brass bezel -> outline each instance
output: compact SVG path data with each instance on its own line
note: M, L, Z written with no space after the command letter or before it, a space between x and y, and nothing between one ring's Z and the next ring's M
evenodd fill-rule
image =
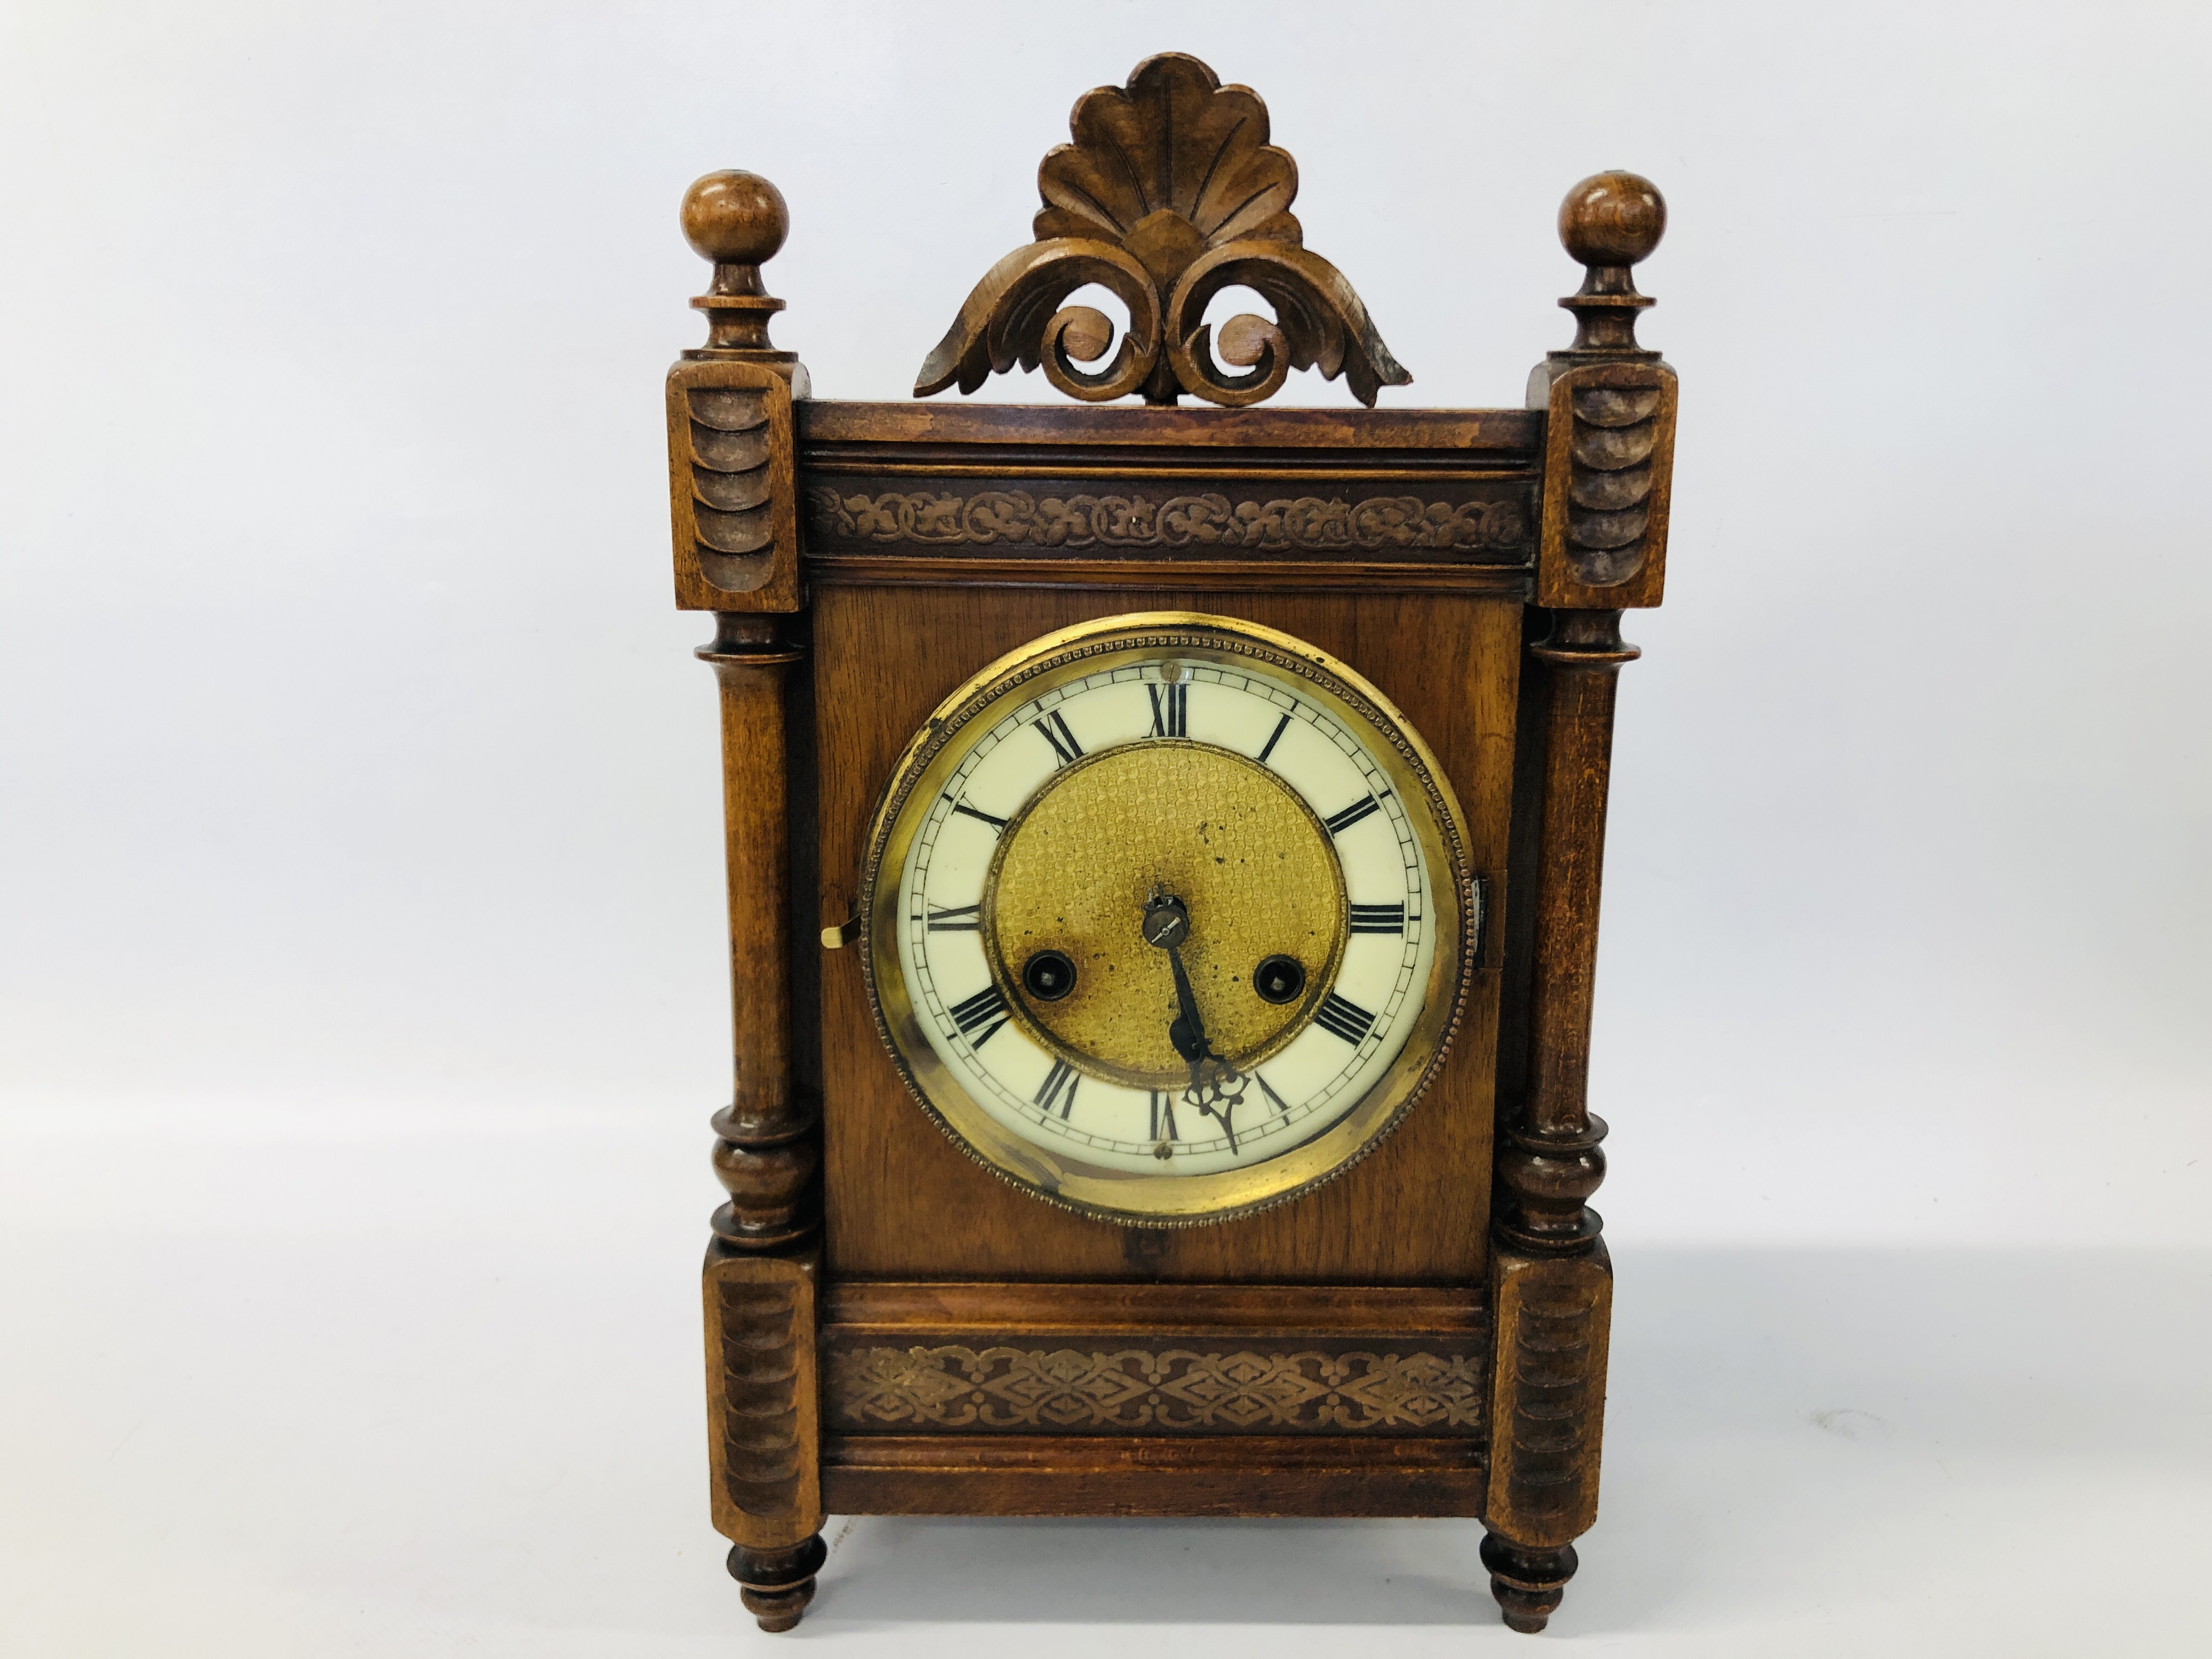
M1397 708L1347 665L1293 636L1249 622L1196 612L1157 611L1100 618L1040 636L984 667L944 701L900 755L872 822L860 881L861 962L872 1013L903 1081L934 1122L964 1153L1036 1198L1097 1218L1145 1226L1204 1225L1274 1206L1343 1174L1395 1127L1438 1071L1468 996L1479 922L1464 817L1437 759ZM936 1054L913 1011L898 959L898 881L924 810L960 760L954 741L980 714L1016 691L1025 699L1107 666L1113 657L1170 653L1219 667L1256 663L1291 676L1332 716L1379 737L1374 754L1409 810L1430 869L1437 939L1424 1006L1407 1042L1385 1073L1348 1113L1304 1143L1249 1168L1197 1176L1140 1174L1094 1164L1019 1138L973 1101Z

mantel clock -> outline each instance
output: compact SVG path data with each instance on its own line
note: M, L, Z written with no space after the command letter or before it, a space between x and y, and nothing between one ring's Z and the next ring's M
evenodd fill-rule
M795 355L771 346L763 267L787 234L782 198L753 173L710 173L684 200L684 232L713 267L706 346L684 352L666 385L678 603L714 613L722 719L736 1091L714 1121L725 1188L704 1272L713 1516L761 1626L789 1629L812 1597L824 1514L1472 1516L1506 1622L1534 1632L1558 1605L1595 1510L1612 1276L1594 1211L1603 1130L1583 1101L1604 815L1621 611L1660 602L1676 391L1673 370L1638 343L1633 266L1657 245L1665 207L1643 179L1601 173L1569 192L1559 234L1583 266L1574 343L1537 367L1521 410L1377 410L1379 392L1409 383L1349 281L1302 240L1294 169L1255 94L1170 54L1077 101L1070 142L1045 155L1033 237L986 272L920 372L917 398L1036 368L1073 403L1034 406L819 401ZM1361 409L1256 408L1300 370L1346 379ZM1229 289L1256 292L1274 315L1207 316ZM1124 325L1077 301L1095 285L1127 307Z

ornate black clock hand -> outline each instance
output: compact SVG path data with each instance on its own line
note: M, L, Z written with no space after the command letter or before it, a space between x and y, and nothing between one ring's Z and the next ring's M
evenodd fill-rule
M1179 950L1190 932L1188 911L1181 902L1156 887L1145 911L1141 931L1147 942L1167 951L1177 994L1178 1013L1168 1030L1170 1042L1190 1071L1191 1083L1182 1096L1187 1103L1216 1119L1233 1153L1237 1146L1230 1117L1245 1093L1246 1079L1212 1049Z
M1212 1053L1196 1001L1180 955L1180 947L1190 933L1188 912L1182 903L1156 886L1145 908L1141 929L1146 942L1168 952L1177 996L1179 1013L1170 1027L1170 1040L1182 1060L1194 1066Z
M1195 1063L1212 1051L1178 947L1171 945L1169 949L1170 966L1177 993L1179 1013L1170 1027L1170 1040L1179 1054L1188 1062Z

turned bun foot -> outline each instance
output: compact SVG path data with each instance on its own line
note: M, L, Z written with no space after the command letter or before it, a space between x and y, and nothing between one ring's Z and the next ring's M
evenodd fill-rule
M739 1584L742 1602L755 1616L761 1630L773 1633L787 1632L796 1626L815 1595L816 1576L827 1556L827 1548L817 1534L792 1547L777 1550L756 1550L739 1545L731 1547L726 1568Z
M1504 1621L1516 1632L1532 1634L1541 1632L1562 1601L1565 1586L1577 1569L1577 1558L1571 1545L1548 1549L1522 1547L1494 1533L1486 1534L1480 1549L1480 1560L1490 1573L1492 1594L1500 1606Z

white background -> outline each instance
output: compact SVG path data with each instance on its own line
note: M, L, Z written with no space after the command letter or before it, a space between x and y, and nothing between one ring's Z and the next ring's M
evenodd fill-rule
M13 1655L670 1655L761 1651L706 1526L695 1269L713 1202L705 1120L726 1090L713 693L669 599L660 375L700 331L676 204L698 172L743 165L779 182L794 228L767 276L822 396L897 398L975 277L1029 234L1036 166L1078 93L1176 48L1261 91L1301 170L1307 243L1346 270L1416 380L1393 404L1515 404L1577 277L1551 228L1565 187L1606 166L1648 173L1672 206L1644 330L1684 380L1667 608L1631 618L1615 772L1594 1101L1615 1125L1604 1207L1620 1278L1603 1516L1548 1641L1619 1654L2198 1654L2212 1638L2207 990L2205 109L2212 18L2200 5L825 4L125 6L15 1L0 21L0 1648ZM866 1522L845 1527L799 1641L886 1653L1100 1652L1508 1651L1463 1524Z

